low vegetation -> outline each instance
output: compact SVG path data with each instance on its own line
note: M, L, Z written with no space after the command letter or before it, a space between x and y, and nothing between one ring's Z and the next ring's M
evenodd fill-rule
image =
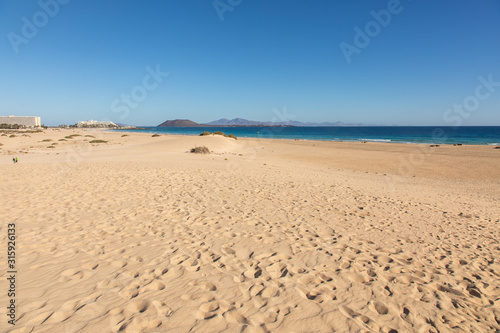
M109 141L101 140L93 140L88 143L106 143Z
M27 127L22 125L16 124L10 124L2 123L1 125L0 123L0 128L3 129L21 129Z
M50 142L54 140L51 139L46 139L42 140L42 142Z
M199 154L210 154L210 150L205 146L202 146L198 147L192 148L190 152L192 153Z
M60 139L57 141L68 141L65 139Z
M0 126L0 132L4 134L1 135L7 134L11 134L18 133L16 134L37 133L44 133L43 130L38 129L34 130L26 129L9 129L1 128Z
M124 134L120 137L126 137L130 135Z
M51 148L50 149L56 148L56 147L52 145L47 147L47 148Z
M152 137L159 137L162 135L157 134L153 134Z
M212 133L210 132L205 131L201 133L200 136L215 135L220 135L226 137L232 138L236 140L237 140L237 136L236 138L233 134L225 134L225 133L220 131L216 131Z
M95 136L91 135L85 135L85 137L95 138Z

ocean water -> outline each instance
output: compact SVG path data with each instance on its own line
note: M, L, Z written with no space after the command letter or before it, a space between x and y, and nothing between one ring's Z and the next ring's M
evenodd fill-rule
M232 134L237 137L260 138L338 141L362 141L404 143L454 144L487 145L500 145L500 126L448 127L429 127L425 126L405 127L399 126L395 127L389 126L382 127L147 127L143 129L127 130L133 132L140 132L164 134L198 135L204 131L221 131L227 134Z

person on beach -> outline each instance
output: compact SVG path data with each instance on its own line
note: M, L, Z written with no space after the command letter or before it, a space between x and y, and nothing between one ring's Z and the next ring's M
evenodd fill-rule
M15 163L18 163L18 159L19 158L15 157Z
M16 163L16 159L14 157L12 158L14 165Z

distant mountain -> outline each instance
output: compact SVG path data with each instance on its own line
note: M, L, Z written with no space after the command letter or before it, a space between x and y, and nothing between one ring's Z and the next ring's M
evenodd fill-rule
M239 118L235 118L231 120L225 118L210 122L204 125L217 126L292 126L303 127L307 126L312 127L323 127L346 126L370 126L368 125L359 123L353 124L340 122L340 121L332 123L333 122L324 122L320 123L308 122L307 123L295 121L281 122L271 122L253 121L245 119Z
M158 127L198 127L203 126L190 120L184 119L178 119L174 120L168 120L157 126Z
M247 127L258 126L285 126L308 127L325 127L358 126L371 126L373 125L361 124L362 123L352 124L340 122L327 122L317 123L307 122L307 123L295 121L281 122L270 122L254 121L241 118L235 118L230 120L225 118L203 124L199 124L190 120L184 119L168 120L157 126L160 127L195 127L212 126L229 127L233 126L236 127L240 126L242 127L249 126Z
M278 124L269 122L253 121L245 119L239 118L235 118L231 120L225 118L207 123L206 125L215 126L271 126L280 125Z

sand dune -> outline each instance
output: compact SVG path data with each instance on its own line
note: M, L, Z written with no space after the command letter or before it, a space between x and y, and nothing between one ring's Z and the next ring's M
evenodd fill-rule
M6 244L6 224L13 220L18 228L18 320L15 327L8 325L3 313L0 328L8 332L326 332L494 332L500 330L500 204L500 154L491 147L443 146L431 153L426 146L367 143L343 143L171 136L153 137L149 134L62 130L49 130L27 136L0 137L1 221L2 244ZM188 154L190 147L204 145L214 152L209 155ZM6 294L1 292L0 303L5 312ZM93 138L109 141L101 144L89 144ZM0 252L0 262L6 263L6 251ZM3 263L0 278L5 281L6 269ZM414 160L402 170L403 159ZM10 161L15 154L21 161L15 165ZM65 141L58 141L72 134L81 134ZM52 141L57 148L46 148Z

